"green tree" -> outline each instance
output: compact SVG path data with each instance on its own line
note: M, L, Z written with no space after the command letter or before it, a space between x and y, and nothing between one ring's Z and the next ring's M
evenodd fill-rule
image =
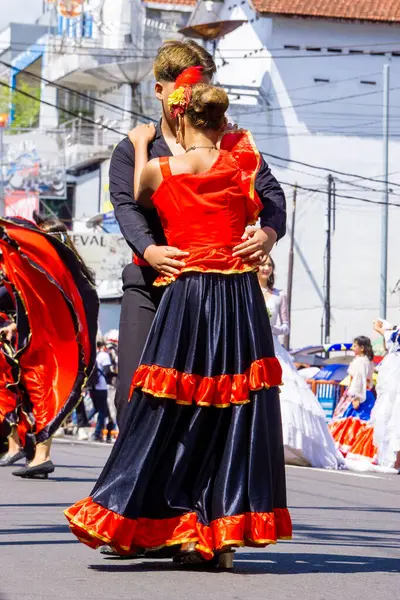
M2 82L0 80L0 114L7 114L7 116L9 112L10 98L10 90L5 86L1 85Z
M9 115L11 105L13 110L13 122L9 124L11 129L24 128L31 128L38 125L40 109L40 88L31 86L23 81L17 82L17 88L12 90L5 86L0 85L0 113L5 113Z

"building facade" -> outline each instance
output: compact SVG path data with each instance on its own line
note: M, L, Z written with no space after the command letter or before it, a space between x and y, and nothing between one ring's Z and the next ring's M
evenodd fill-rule
M292 346L319 343L324 330L324 306L326 295L327 200L328 174L332 174L336 191L335 211L331 216L332 239L331 246L331 342L348 341L355 335L372 333L372 320L380 317L381 223L384 166L382 131L383 74L385 64L390 64L389 218L388 317L394 324L398 322L399 301L395 286L400 278L400 260L397 247L400 222L400 174L398 164L400 152L400 87L400 4L359 0L339 3L318 0L314 2L255 0L253 4L227 0L219 13L218 20L245 20L243 25L219 41L216 54L219 66L217 79L230 93L232 119L253 132L257 145L287 192L289 227L291 222L293 184L298 183L297 200L292 315ZM277 286L286 289L290 232L272 252L277 264Z

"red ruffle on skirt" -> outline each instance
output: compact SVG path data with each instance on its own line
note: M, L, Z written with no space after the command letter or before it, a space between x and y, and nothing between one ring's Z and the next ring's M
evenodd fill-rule
M378 450L373 441L374 431L373 426L367 423L362 423L362 425L357 436L357 439L349 451L346 457L353 459L366 460L372 464L372 463L376 462L377 454Z
M175 399L177 404L190 405L194 402L199 406L205 407L214 406L220 408L228 407L232 404L244 404L250 401L249 392L281 385L282 381L282 371L279 361L274 357L260 359L253 362L245 374L225 375L210 377L204 377L193 374L179 372L175 369L161 367L157 365L140 365L134 375L130 392L130 398L136 388L141 388L144 392L157 397Z
M292 533L291 519L288 509L275 509L270 513L249 513L215 519L209 526L199 523L195 512L190 512L177 517L166 519L156 519L140 518L136 520L127 518L104 508L89 497L78 502L65 511L71 530L79 540L94 549L106 543L121 554L131 554L138 548L156 548L194 542L197 549L205 559L211 559L215 552L227 546L263 546L276 543L278 539L291 539Z
M351 449L356 440L363 423L360 419L352 417L339 419L329 424L329 428L337 447L345 457Z
M355 417L348 417L332 422L329 426L330 431L335 441L336 445L343 455L352 458L360 457L369 460L373 462L377 453L377 449L373 443L373 428L370 424Z

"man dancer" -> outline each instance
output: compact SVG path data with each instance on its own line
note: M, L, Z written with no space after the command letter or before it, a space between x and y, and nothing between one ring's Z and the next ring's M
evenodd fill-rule
M184 266L183 261L187 253L167 246L161 224L156 211L144 211L136 204L133 194L133 185L135 162L134 147L126 137L117 146L112 156L110 168L110 187L111 199L121 231L135 255L134 262L125 268L123 274L123 294L119 335L119 384L115 399L118 423L122 424L124 407L127 403L132 377L138 365L163 289L152 285L159 273L166 275L173 273ZM162 106L162 117L157 127L156 136L149 148L150 158L183 154L184 150L175 140L175 120L171 118L168 106L168 95L174 91L175 80L189 66L203 66L204 81L209 82L216 71L216 67L211 55L194 41L167 41L160 47L154 62L154 73L156 80L155 93ZM286 206L284 192L263 159L256 180L256 190L264 206L263 212L270 227L269 234L270 250L278 239L284 236L286 227ZM265 253L261 247L255 247L251 237L235 249L244 260L257 261Z

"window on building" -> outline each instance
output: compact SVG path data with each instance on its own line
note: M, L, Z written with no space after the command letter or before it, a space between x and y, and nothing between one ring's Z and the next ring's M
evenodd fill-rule
M94 99L94 92L81 90L79 91L84 95L80 95L71 90L57 89L57 106L59 110L59 124L62 124L73 119L75 114L77 118L79 115L93 119L95 110ZM74 114L74 116L61 110L65 109Z

